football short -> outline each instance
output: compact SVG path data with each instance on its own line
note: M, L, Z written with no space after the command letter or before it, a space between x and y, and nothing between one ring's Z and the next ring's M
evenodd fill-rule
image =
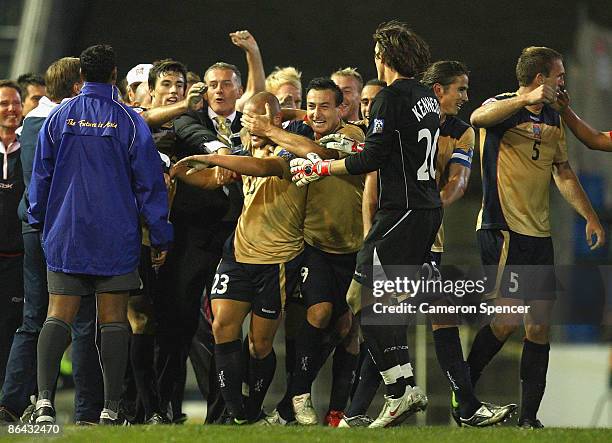
M379 211L361 250L358 252L355 272L353 278L364 286L372 288L374 280L380 279L391 280L400 277L416 275L420 269L421 265L430 257L430 250L442 220L442 208L433 209L416 209L405 211Z
M155 291L155 285L157 278L156 273L152 266L151 255L151 246L141 245L141 250L138 271L142 285L130 292L130 296L145 296L153 298Z
M504 230L494 230L482 229L477 231L478 241L487 284L485 299L493 299L499 296L527 300L555 300L556 281L554 269L554 249L551 237L535 237Z
M331 254L306 244L304 252L304 258L301 269L301 292L304 303L307 308L319 303L326 302L333 303L333 318L338 318L348 310L346 295L354 273L357 253L341 254Z
M239 263L232 257L225 253L216 271L210 296L211 300L220 299L227 299L251 303L252 312L261 317L269 319L277 319L283 311L288 294L292 294L299 280L303 252L289 262L277 264L255 264Z
M417 280L421 278L423 264L431 260L431 248L442 220L442 208L434 209L417 209L405 211L379 211L361 250L357 253L357 261L353 278L354 282L347 293L347 301L353 313L357 314L364 308L379 302L386 304L395 304L410 295L400 287L389 287L385 284L407 280Z
M135 290L141 287L141 282L137 268L133 272L115 276L103 276L83 274L71 274L47 270L47 274L48 290L50 294L78 296L87 296L102 293L127 292Z

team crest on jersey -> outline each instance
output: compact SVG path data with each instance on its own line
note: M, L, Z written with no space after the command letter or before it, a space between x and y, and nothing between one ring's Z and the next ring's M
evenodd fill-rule
M384 124L384 119L374 119L373 133L381 133L383 132Z

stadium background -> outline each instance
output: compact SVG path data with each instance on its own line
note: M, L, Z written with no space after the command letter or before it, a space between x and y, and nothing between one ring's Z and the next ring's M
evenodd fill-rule
M0 0L0 78L13 77L26 71L43 72L51 61L66 55L77 55L87 46L105 41L117 50L120 76L135 64L171 56L186 63L190 69L200 73L218 59L237 64L246 77L246 67L242 52L230 43L227 33L239 29L249 29L258 41L267 73L275 66L296 65L303 73L303 86L313 77L328 74L339 67L356 66L366 80L375 76L371 35L378 23L394 18L408 22L430 45L433 59L456 59L464 61L472 71L470 78L470 101L459 115L467 120L471 111L490 95L516 89L514 66L521 49L532 44L554 47L565 55L567 85L578 113L599 129L612 129L612 9L606 0L539 2L458 1L436 0L417 2L393 1L368 2L334 1L252 1L226 0L222 2L203 0L164 1ZM604 343L611 324L609 308L603 313L604 327L557 327L547 393L542 409L542 420L548 424L611 426L608 347ZM474 226L480 198L480 172L475 166L467 196L447 211L447 263L478 263ZM552 222L558 263L610 265L610 247L590 255L583 244L582 226L555 190L552 194ZM612 155L589 152L569 136L571 160L601 217L609 226L612 210L612 186L608 177L612 168ZM517 399L519 340L515 336L516 346L507 347L503 355L494 361L478 390L500 402ZM447 420L447 392L432 351L430 334L420 331L417 355L429 365L427 385L432 402L426 422L437 423ZM321 410L326 406L328 381L325 376L314 389ZM578 404L568 417L557 404L570 398ZM575 291L579 303L582 282L577 281ZM188 397L198 399L190 381ZM568 384L568 376L578 373L582 376ZM269 397L277 397L279 384ZM282 364L276 378L282 379ZM473 332L466 327L466 337Z

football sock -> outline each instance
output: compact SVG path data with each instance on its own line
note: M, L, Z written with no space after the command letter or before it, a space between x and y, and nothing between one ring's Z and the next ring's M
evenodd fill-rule
M309 392L320 367L321 346L325 330L312 326L308 321L304 321L304 324L296 338L296 363L292 378L292 396L300 395Z
M67 347L70 342L71 334L71 326L59 318L50 317L45 320L38 339L37 352L37 379L39 391L38 400L44 399L51 400L59 373L61 358Z
M249 368L251 357L249 347L249 338L247 335L242 342L242 361L241 365L242 369L241 380L241 391L243 396L243 400L246 405L246 400L249 396Z
M549 344L538 344L525 339L524 342L520 367L520 374L522 391L521 402L521 410L520 419L528 419L535 420L545 390L547 369L548 369L550 346Z
M410 360L410 356L406 331L404 327L394 328L395 338L395 343L397 351L398 359L401 369L402 376L406 379L407 384L410 386L416 386L415 381Z
M119 412L119 403L122 391L123 379L125 373L128 360L128 349L130 337L129 324L121 322L113 322L100 325L100 354L103 370L104 392L104 409L110 410L114 412Z
M153 413L160 413L160 401L156 378L154 370L154 335L134 334L131 336L130 355L132 369L140 400L144 409L145 419L150 418Z
M274 377L276 366L276 356L273 349L268 355L262 359L256 359L251 355L249 365L249 397L247 402L248 408L248 419L253 420L257 419L261 411L262 405L269 387Z
M360 371L359 378L355 392L351 402L345 413L347 417L353 417L359 415L365 415L371 403L375 396L382 379L371 356L366 349L366 355L363 361Z
M371 355L381 375L386 388L387 395L396 398L403 396L408 382L403 377L401 371L401 365L396 346L396 337L400 335L402 329L405 333L405 326L389 325L385 326L377 325L367 325L361 324L362 332Z
M332 375L332 385L330 397L329 410L336 410L343 411L346 407L352 386L355 381L356 375L356 370L359 356L349 353L341 343L336 348L333 356Z
M450 385L459 403L460 413L461 417L467 418L471 417L481 404L474 395L469 373L469 366L464 362L460 341L458 328L456 327L437 329L433 333L435 348L438 361L441 368L450 383Z
M227 409L233 418L240 419L245 419L243 400L241 389L242 377L242 369L241 340L239 339L230 342L219 344L215 344L215 356L217 373L220 389L226 404Z
M503 346L504 342L498 340L491 329L490 325L485 325L477 334L474 340L469 354L467 360L470 370L472 386L475 386L480 377L483 370Z
M294 421L294 415L291 400L291 385L292 377L295 366L295 339L291 338L286 338L285 343L285 348L286 352L285 359L286 383L286 387L284 396L278 404L276 408L282 418L287 421Z

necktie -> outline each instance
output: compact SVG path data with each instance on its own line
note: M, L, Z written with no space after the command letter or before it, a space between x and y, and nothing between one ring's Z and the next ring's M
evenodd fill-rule
M214 118L217 123L217 131L220 141L224 143L229 147L231 147L230 137L232 133L230 128L228 119L219 115Z

